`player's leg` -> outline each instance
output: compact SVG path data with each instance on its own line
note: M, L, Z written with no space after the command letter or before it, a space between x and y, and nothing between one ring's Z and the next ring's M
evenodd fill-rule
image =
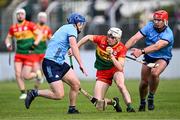
M160 74L164 71L167 65L167 62L165 60L159 59L156 63L160 64L159 65L158 67L154 68L151 69L151 73L149 81L149 88L148 103L148 109L150 110L154 110L154 95L158 87L159 82L159 78Z
M148 80L150 76L150 70L152 70L148 67L144 65L142 65L141 74L141 80L139 86L140 101L139 111L145 111L146 101L146 96L148 92Z
M38 75L34 72L32 72L32 65L26 64L25 64L22 69L22 76L23 78L28 80L31 79L38 77L36 76ZM32 64L32 63L31 62L31 64Z
M99 79L96 81L96 83L94 89L94 97L99 100L103 100L105 97L105 95L109 87L109 84L108 84L104 82Z
M42 90L35 89L28 91L27 96L25 100L25 105L28 110L30 106L32 101L38 96L46 98L55 100L59 100L63 98L64 96L64 89L63 84L61 80L56 80L58 81L54 81L50 83L50 86L51 90L48 89Z
M70 86L69 97L69 101L70 103L68 113L79 113L79 112L76 108L76 101L80 86L80 82L77 77L74 71L70 68L68 72L64 75L62 79L64 79L62 80Z
M65 68L67 67L63 65L60 65L52 61L45 59L43 62L43 71L45 75L47 80L50 85L51 90L39 90L35 89L28 92L27 97L25 101L25 105L27 109L29 108L31 103L34 99L35 97L39 96L51 99L56 100L62 99L64 96L64 89L63 84L61 80L64 75L68 71L70 67L69 68Z
M105 95L109 87L110 85L111 87L112 82L113 74L114 76L114 72L116 69L114 68L112 68L108 70L98 70L96 74L97 79L96 84L94 90L94 97L97 99L101 100L105 99L105 101L106 101L108 105L112 105L115 108L116 112L122 112L122 110L119 103L119 98L117 97L112 98L114 99L109 99L105 98Z
M35 60L33 59L37 59L35 57L35 55L34 55L28 54L30 55L24 55L22 56L24 60L23 63L24 65L22 71L22 77L25 79L32 79L37 77L37 73L36 73L32 71L33 69L33 65Z
M19 88L21 92L21 97L20 95L19 99L25 99L26 98L26 94L24 80L21 75L23 63L21 62L16 62L16 60L14 66L15 64L14 68L15 66L15 74L17 83Z
M120 71L114 73L114 79L117 86L122 95L125 102L127 106L127 112L135 112L135 111L132 106L131 103L132 103L130 95L128 91L124 82L124 73L122 72L118 72Z
M44 56L44 54L34 54L34 56L33 56L35 60L34 63L33 67L33 71L37 73L37 77L35 83L35 88L38 89L41 83L42 84L44 82L44 78L42 70L42 66L41 68L42 64L42 63Z
M38 96L44 97L50 99L57 100L61 100L64 96L64 89L63 82L60 80L56 81L55 81L51 83L50 84L50 88L52 89L48 90L50 89L42 90L38 90Z
M33 66L33 70L37 75L36 79L35 80L35 87L34 85L35 89L38 89L41 83L43 83L44 80L43 75L41 69L41 63L37 61L38 62L34 62Z

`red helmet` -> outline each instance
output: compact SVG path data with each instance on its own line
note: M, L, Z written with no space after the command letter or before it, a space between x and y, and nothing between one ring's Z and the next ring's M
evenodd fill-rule
M164 10L159 10L155 12L154 13L153 18L156 19L154 18L159 19L160 19L164 21L168 21L168 13Z

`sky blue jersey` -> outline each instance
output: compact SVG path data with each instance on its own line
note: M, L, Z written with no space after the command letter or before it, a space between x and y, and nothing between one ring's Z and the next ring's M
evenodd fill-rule
M64 25L57 30L54 34L50 40L50 42L48 44L47 49L45 54L45 58L50 60L54 61L59 64L63 64L65 60L65 56L67 52L70 47L69 41L69 37L74 36L77 40L77 29L72 25L74 24L67 24L65 25Z
M172 58L172 53L171 53L174 41L174 38L172 30L171 30L168 25L167 27L164 31L160 32L158 32L153 28L154 24L153 22L149 22L140 30L141 34L145 37L145 40L146 46L149 46L156 43L157 41L162 40L168 41L169 44L168 45L164 47L159 50L152 53L149 53L148 55L153 58L163 58L169 60Z

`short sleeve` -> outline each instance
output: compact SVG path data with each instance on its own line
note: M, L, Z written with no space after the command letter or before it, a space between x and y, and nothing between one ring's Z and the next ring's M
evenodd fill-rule
M107 38L107 36L101 35L93 35L93 42L97 44L104 44L106 42Z
M173 38L173 35L172 30L171 32L168 28L166 31L164 31L160 37L160 39L170 42L172 42Z
M74 36L77 40L77 30L72 26L71 28L70 26L67 33L68 37Z
M30 29L34 32L36 30L37 30L38 27L35 23L31 22L29 24Z
M121 58L119 57L124 58L125 58L127 51L127 49L124 45L120 51L118 58Z
M148 33L150 28L151 27L153 23L152 22L148 22L144 27L140 29L140 33L144 36L147 36Z

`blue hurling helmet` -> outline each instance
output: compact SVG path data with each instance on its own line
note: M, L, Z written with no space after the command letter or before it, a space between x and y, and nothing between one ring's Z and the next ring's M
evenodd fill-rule
M74 13L70 14L70 15L67 19L68 24L77 24L78 22L83 23L85 23L86 22L85 17L84 17L81 15L77 13Z

